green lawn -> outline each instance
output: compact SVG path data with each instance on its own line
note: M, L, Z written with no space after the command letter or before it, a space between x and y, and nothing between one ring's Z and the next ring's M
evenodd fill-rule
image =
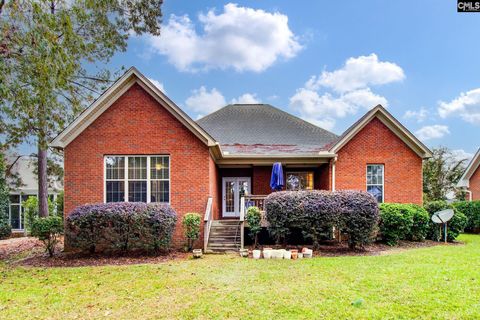
M177 261L156 265L114 266L70 268L9 268L0 265L0 319L35 318L62 319L86 319L109 318L115 319L198 318L233 318L270 319L274 318L395 319L423 318L428 319L480 319L480 236L464 235L459 239L465 242L465 246L440 246L413 250L381 256L318 258L296 261L243 259L232 256L210 255L200 260ZM363 302L352 305L356 299Z

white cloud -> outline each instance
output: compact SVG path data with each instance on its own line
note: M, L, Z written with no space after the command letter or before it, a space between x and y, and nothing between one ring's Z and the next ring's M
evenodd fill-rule
M294 57L302 47L288 25L288 17L278 12L268 12L240 6L230 3L225 5L222 12L218 14L213 9L204 14L199 14L198 19L201 24L197 27L187 15L181 16L171 15L167 24L163 25L161 35L148 37L148 42L155 52L167 56L169 62L181 71L195 71L203 69L223 69L232 68L238 71L251 71L260 72L268 68L280 59L288 59ZM203 30L198 33L197 29Z
M406 119L414 119L419 123L423 122L427 117L429 113L427 109L423 107L422 107L418 110L407 110L404 115L403 117Z
M332 129L335 125L336 119L356 114L360 110L368 110L379 104L388 108L388 102L386 98L371 91L370 85L380 85L403 80L405 76L402 69L394 63L380 61L375 53L368 56L352 57L346 60L345 64L342 68L330 72L324 71L321 75L311 77L302 88L297 89L296 93L290 98L290 106L298 111L303 119L318 125L323 124L324 129Z
M154 84L158 89L164 93L166 93L166 91L165 91L163 83L159 82L159 81L152 78L148 78L148 80Z
M353 115L357 113L359 109L363 109L367 110L372 108L379 104L388 107L388 101L384 97L374 94L369 88L352 91L336 97L327 92L321 95L316 91L311 90L304 88L300 88L290 99L290 106L297 110L303 119L329 130L333 129L336 123L335 118L343 118L349 115Z
M425 126L418 130L415 133L420 140L424 140L424 141L432 139L436 139L444 137L446 135L450 134L450 132L448 126L444 125L432 125L430 126Z
M464 121L475 124L480 124L480 87L469 91L465 93L463 92L456 98L449 102L439 101L438 113L442 118L446 118L452 115L459 115Z
M200 88L192 91L192 95L186 99L185 103L187 107L191 110L200 114L207 114L217 110L222 107L226 105L226 101L224 97L221 92L214 88L209 91L202 85Z
M456 161L467 160L464 162L466 166L475 154L467 152L465 150L461 149L455 149L457 150L452 150L452 154Z
M231 102L233 104L256 104L260 103L256 96L256 94L246 93L236 98L232 99Z
M326 87L332 89L337 92L341 93L367 87L374 85L382 85L403 80L405 76L401 67L394 63L379 61L377 55L373 53L367 56L352 57L348 59L343 67L337 70L331 72L325 71L319 76L314 76L307 82L306 87L316 91L321 87Z

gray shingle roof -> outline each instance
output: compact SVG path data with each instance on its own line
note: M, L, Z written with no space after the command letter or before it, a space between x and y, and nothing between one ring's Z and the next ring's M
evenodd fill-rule
M266 154L293 153L314 153L325 149L339 138L333 133L309 123L299 118L267 104L235 104L229 105L198 120L197 123L218 141L224 150L233 153Z

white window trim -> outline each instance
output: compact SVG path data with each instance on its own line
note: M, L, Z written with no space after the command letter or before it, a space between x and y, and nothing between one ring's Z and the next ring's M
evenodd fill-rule
M123 157L125 165L124 170L124 179L108 179L108 181L124 181L124 202L129 202L128 185L129 180L128 177L128 157L143 157L147 158L147 177L146 181L147 187L147 194L146 203L151 203L151 181L169 181L169 192L168 196L169 200L168 202L154 202L159 203L171 204L171 162L170 155L166 154L152 155L114 155L108 154L110 155L104 155L103 164L103 180L104 198L103 202L107 204L107 191L106 184L107 180L106 175L106 159L109 157ZM150 180L151 176L150 169L151 168L150 161L151 157L168 157L168 179L156 179ZM133 179L132 181L141 181Z
M368 184L368 167L371 166L381 166L383 170L382 171L382 185L381 183L382 189L382 202L380 203L385 203L385 173L386 175L385 169L385 165L380 163L367 163L365 170L366 176L365 174L366 189L365 189L368 193L368 186L380 186L380 184Z
M16 191L18 192L11 192L10 191L9 196L14 195L18 195L19 197L19 203L11 203L9 200L8 213L8 223L11 227L11 206L14 205L19 207L20 223L23 228L17 229L19 228L12 228L12 232L24 232L25 230L25 219L23 209L23 204L22 197L25 196L29 197L32 196L38 197L38 192L34 193L24 193L20 192ZM48 193L48 198L51 194L53 196L53 200L56 204L57 196L58 195L55 191L54 193ZM55 204L54 208L54 212L56 213L57 207Z

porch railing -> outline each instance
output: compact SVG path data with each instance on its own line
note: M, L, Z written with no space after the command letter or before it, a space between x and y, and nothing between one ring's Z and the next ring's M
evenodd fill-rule
M212 197L208 197L204 218L204 252L207 250L210 233L211 227L213 221L212 206L213 202Z
M244 230L246 225L245 220L246 211L249 207L254 206L258 207L260 209L261 217L261 227L267 227L268 223L265 216L265 203L266 195L246 195L241 197L240 206L240 220L241 226L240 230L241 234L241 249L245 248L244 247Z

